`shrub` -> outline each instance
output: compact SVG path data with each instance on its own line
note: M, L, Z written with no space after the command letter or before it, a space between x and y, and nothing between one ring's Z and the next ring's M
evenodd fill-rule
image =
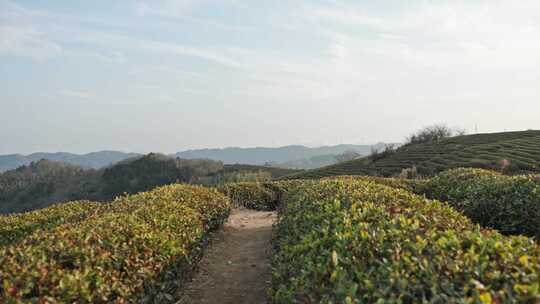
M425 192L427 196L447 201L474 221L483 226L497 229L506 234L523 234L540 238L540 179L536 176L506 176L490 171L478 169L456 169L444 172L433 178L428 184Z
M68 202L67 203L57 204L47 208L25 213L0 216L0 247L18 242L30 234L37 230L46 230L62 224L80 221L85 219L91 214L100 210L101 204L87 201Z
M250 209L265 211L269 211L276 210L282 199L283 194L293 187L299 185L304 181L296 180L285 180L280 181L261 183L252 182L234 183L226 184L219 187L219 190L230 198L235 205L244 207Z
M443 203L432 201L403 190L386 187L372 182L348 180L326 180L318 182L306 182L304 186L290 192L280 211L279 219L275 233L271 284L269 295L273 303L536 303L539 298L540 249L534 241L525 237L506 237L494 231L481 229L452 208Z
M460 136L465 135L465 130L453 129L443 124L438 124L434 125L425 127L418 131L410 135L406 140L406 145L428 142L437 141L447 138L455 136Z
M241 183L233 183L220 186L220 191L229 197L235 206L241 206L249 209L269 211L270 210L275 210L278 203L277 198L274 192L267 188L262 183L250 182L243 182Z
M355 180L359 181L372 182L383 185L389 186L393 188L403 189L415 193L424 193L428 180L420 179L391 178L380 177L372 176L356 176L353 175L349 176L342 176L323 178L326 179L333 180L331 179L344 180Z
M401 173L399 175L400 178L409 179L414 179L418 178L418 172L417 167L413 165L411 168L408 168L402 169Z
M173 301L173 296L199 259L209 227L214 226L224 219L229 210L228 199L213 189L182 185L173 185L135 196L120 198L109 205L107 212L90 216L87 220L58 226L50 230L33 234L17 244L0 249L0 303L38 302L43 303L145 303L152 302L165 303Z
M121 197L116 200L118 202L130 203L135 202L167 202L171 201L176 202L194 209L201 214L206 229L212 229L216 228L220 225L228 218L230 207L230 200L216 189L202 186L190 185L169 185L156 188L149 192L144 192L134 195ZM190 195L186 195L186 190L189 190Z
M396 153L397 149L395 145L393 144L389 144L385 145L384 150L380 151L376 149L372 148L369 158L372 162L375 162Z

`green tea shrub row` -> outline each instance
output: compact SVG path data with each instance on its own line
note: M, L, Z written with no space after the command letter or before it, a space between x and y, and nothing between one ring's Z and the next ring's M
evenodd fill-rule
M324 180L308 182L287 194L280 210L273 243L272 274L269 296L272 303L537 303L540 299L540 247L531 239L520 236L504 236L495 231L480 228L447 204L430 200L407 191L361 180Z
M78 202L61 203L47 208L20 214L13 214L4 216L0 216L0 247L18 242L28 235L39 229L44 230L49 229L62 224L72 222L83 220L88 216L98 210L101 204L87 201L76 201Z
M259 182L249 182L233 183L222 185L219 189L232 200L232 202L238 206L242 206L250 209L266 211L276 210L277 207L281 201L282 195L291 188L302 183L302 181L294 180L282 181L258 183Z
M372 176L362 176L351 175L347 176L340 176L324 178L325 179L351 179L370 182L374 182L379 184L410 191L414 193L422 193L426 191L428 180L420 179L391 178L380 177Z
M47 231L32 234L19 243L0 249L0 303L19 303L28 302L51 303L162 303L173 302L175 295L199 259L208 231L225 220L230 208L229 200L217 190L198 186L172 185L137 195L119 198L108 206L107 212L92 216L84 221L61 225Z
M217 190L213 188L200 186L176 185L157 187L151 191L137 194L125 197L118 198L117 201L126 203L139 202L151 203L166 202L175 202L194 209L200 214L206 230L214 229L221 225L229 216L230 200ZM189 189L192 195L186 195L185 189Z
M251 182L242 182L236 183L226 184L220 187L220 191L227 195L236 206L242 206L249 209L269 211L267 210L275 210L278 203L277 198L274 192L264 186L263 183Z
M447 201L474 221L483 226L497 229L506 234L522 234L535 237L540 240L540 177L531 175L513 176L507 176L481 169L454 169L442 173L431 179L425 192L429 197Z

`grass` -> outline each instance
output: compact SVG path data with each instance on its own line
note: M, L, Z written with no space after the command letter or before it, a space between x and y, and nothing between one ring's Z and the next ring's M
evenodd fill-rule
M527 173L540 171L540 131L527 131L479 134L459 136L446 139L440 141L403 146L395 153L373 162L369 157L362 158L288 176L285 178L318 178L330 176L349 175L396 176L404 169L416 166L421 175L432 176L444 170L461 167L470 167L500 170L502 160L506 158L510 163L509 171L513 173Z

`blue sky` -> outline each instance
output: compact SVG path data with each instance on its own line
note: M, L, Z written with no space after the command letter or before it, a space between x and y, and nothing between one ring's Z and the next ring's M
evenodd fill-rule
M0 1L0 153L47 151L85 152L104 149L144 152L154 151L171 152L191 148L235 146L276 146L290 144L321 144L393 142L402 140L407 134L423 126L440 122L473 131L475 125L483 132L540 128L540 91L538 87L540 76L540 2L527 0L461 1L253 1L227 0L101 1Z

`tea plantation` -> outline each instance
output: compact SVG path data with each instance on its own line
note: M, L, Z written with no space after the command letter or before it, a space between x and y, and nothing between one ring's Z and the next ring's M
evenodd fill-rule
M502 160L509 160L507 171L516 173L533 172L540 172L540 131L522 131L520 132L510 132L467 135L448 138L437 141L408 145L398 148L396 152L374 161L367 157L337 164L293 175L289 178L317 178L331 176L352 175L391 176L398 175L404 169L415 166L421 175L431 176L448 169L463 167L472 167L490 169L500 169Z
M201 256L209 231L218 227L226 219L230 209L229 200L216 190L197 186L171 185L136 195L123 197L109 204L76 203L64 204L25 214L0 217L3 227L8 226L11 231L2 231L3 242L0 248L0 303L25 303L29 302L50 303L161 303L173 302L175 294L192 271Z
M210 233L226 221L231 208L243 207L258 210L276 210L278 215L271 244L270 275L259 279L269 282L268 303L540 303L540 247L538 243L540 220L540 179L534 175L508 176L480 169L456 169L444 172L428 180L412 180L364 176L344 176L315 180L293 180L258 183L233 183L214 188L184 185L172 185L133 195L120 197L108 204L81 201L55 205L45 209L17 215L0 216L0 303L176 303L205 250Z
M393 188L372 182L350 179L311 181L294 190L287 196L280 212L275 237L270 296L274 303L538 303L540 291L540 248L534 240L520 236L504 236L495 231L481 228L445 203L430 200L407 191Z

